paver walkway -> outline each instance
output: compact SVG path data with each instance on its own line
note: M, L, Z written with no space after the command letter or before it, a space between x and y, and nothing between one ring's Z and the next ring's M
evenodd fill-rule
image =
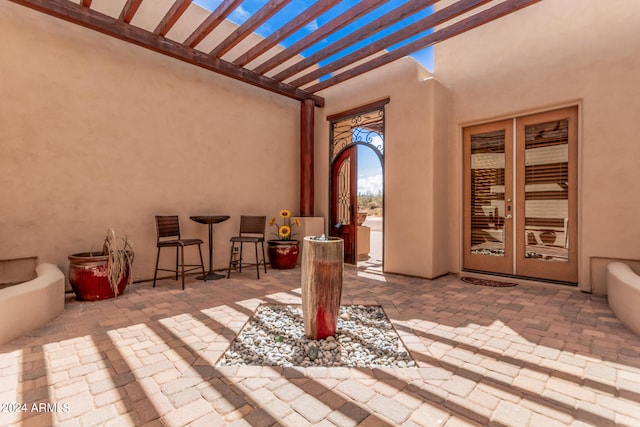
M604 298L592 296L567 287L522 285L509 288L480 287L462 282L454 275L431 281L388 274L363 267L345 267L343 304L381 304L417 363L415 368L380 369L328 368L216 367L217 361L260 302L300 303L300 270L270 271L258 281L250 272L206 284L190 279L184 292L174 280L161 281L156 289L149 283L137 284L118 299L93 303L68 300L64 314L47 327L0 347L0 425L216 426L220 425L349 426L419 425L428 426L489 425L497 426L640 425L640 339L615 319Z

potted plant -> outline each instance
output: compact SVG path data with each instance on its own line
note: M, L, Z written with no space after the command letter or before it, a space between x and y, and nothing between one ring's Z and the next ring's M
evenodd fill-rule
M270 264L273 269L292 269L296 266L299 254L299 241L293 238L293 226L300 226L300 222L296 219L292 220L290 211L286 209L282 209L279 214L282 222L279 224L275 217L271 219L269 225L275 226L277 231L273 234L277 235L277 239L268 241L268 251Z
M123 293L127 286L132 283L132 266L134 258L134 251L132 243L125 237L117 238L114 230L109 228L101 252L92 251L74 254L69 256L69 281L74 292L79 300L92 301L114 298Z

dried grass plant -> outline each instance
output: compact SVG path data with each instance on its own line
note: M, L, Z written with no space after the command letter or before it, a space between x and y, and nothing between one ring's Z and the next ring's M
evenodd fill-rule
M117 237L113 229L109 227L103 248L103 254L108 256L107 273L110 285L116 297L118 294L118 285L124 276L128 273L128 281L127 286L131 285L133 280L132 267L135 252L132 244L126 237Z

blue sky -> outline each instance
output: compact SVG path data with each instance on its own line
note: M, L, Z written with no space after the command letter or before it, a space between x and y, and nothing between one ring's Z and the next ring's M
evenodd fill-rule
M302 56L308 56L372 21L411 0L390 0L385 4L358 19L326 39L302 52ZM308 8L315 1L305 0L292 0L291 2L257 29L256 33L265 37ZM280 43L285 47L289 46L350 8L360 2L356 0L343 0L335 6ZM422 11L356 44L345 50L322 61L321 65L332 62L338 58L345 55L406 26L432 13L432 8L427 8ZM227 18L235 23L241 24L267 3L267 0L246 0ZM410 55L429 70L433 72L433 53L432 48L427 48ZM194 0L195 3L209 10L214 10L223 0ZM395 49L427 34L430 31L426 31L388 49Z
M372 149L362 146L358 146L358 194L366 194L370 193L376 195L382 190L383 178L382 168L379 159Z
M382 190L382 170L379 159L370 148L358 147L358 192L365 194L369 192L375 195ZM385 4L358 19L331 36L302 52L301 56L308 56L387 13L412 0L390 0ZM308 8L315 1L305 0L292 0L289 4L259 27L255 32L264 37L268 36L274 31ZM288 47L321 26L335 18L339 14L358 4L359 0L344 0L281 42L284 47ZM433 12L432 8L425 8L424 10L380 32L357 43L345 50L323 60L320 65L330 63L342 56L359 49L367 44L380 39L412 23L429 15ZM246 0L227 18L233 22L240 25L267 3L267 0ZM433 72L433 48L426 48L411 55L427 69ZM195 3L209 10L215 10L223 0L194 0ZM392 47L388 50L393 50L427 34L432 31L428 30Z

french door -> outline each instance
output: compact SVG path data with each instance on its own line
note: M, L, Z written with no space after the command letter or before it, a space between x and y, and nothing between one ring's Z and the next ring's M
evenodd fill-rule
M463 269L575 283L578 277L577 264L577 107L464 128L464 226Z

